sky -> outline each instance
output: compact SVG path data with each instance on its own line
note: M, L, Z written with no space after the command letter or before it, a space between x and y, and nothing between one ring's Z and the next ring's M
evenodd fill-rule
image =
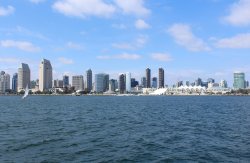
M158 68L162 67L165 71L165 84L173 84L180 80L192 82L199 77L205 80L211 77L218 82L223 78L232 86L234 71L242 71L246 73L246 79L250 80L250 0L191 0L187 1L181 0L17 0L0 0L0 69L11 75L16 72L21 63L26 63L30 65L32 79L37 79L39 64L43 58L50 60L53 68L53 79L61 79L64 74L71 75L85 75L86 70L91 68L94 74L103 72L110 74L110 78L118 78L118 73L130 72L138 81L144 75L147 67L151 68L152 76L158 76Z

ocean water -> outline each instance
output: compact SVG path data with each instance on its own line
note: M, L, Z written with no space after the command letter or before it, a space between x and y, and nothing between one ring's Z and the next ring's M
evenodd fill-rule
M0 96L0 162L103 162L213 162L250 162L250 97L216 96L161 96L155 97L145 96L117 97L95 96L30 96L24 100L19 97L14 97Z

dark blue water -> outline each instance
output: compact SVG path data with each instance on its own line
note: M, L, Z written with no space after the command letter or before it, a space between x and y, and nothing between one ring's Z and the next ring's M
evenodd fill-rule
M156 97L104 97L90 96L86 97L56 96L31 96L27 99L22 101L20 97L10 97L0 96L0 162L250 162L250 97L237 97L203 96L187 97L183 96L175 97L164 96Z

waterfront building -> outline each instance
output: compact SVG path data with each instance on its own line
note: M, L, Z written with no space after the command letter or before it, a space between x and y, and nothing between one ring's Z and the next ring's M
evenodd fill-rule
M176 87L180 87L183 86L183 81L179 81L176 83Z
M148 67L146 70L146 88L151 88L151 71Z
M30 88L30 69L28 65L29 64L21 63L21 65L18 69L18 87L17 91L20 92L20 91L25 89L28 84L28 88Z
M131 87L133 88L139 85L139 83L138 80L137 82L135 78L131 78Z
M30 87L31 89L35 89L36 87L36 81L34 80L33 79L30 83Z
M59 79L53 81L53 87L56 88L63 88L63 80L57 80Z
M202 80L203 79L199 78L195 81L195 86L202 86Z
M245 88L249 88L249 81L245 81Z
M98 73L100 74L95 74L95 81L94 85L95 83L94 88L95 92L100 93L102 93L108 90L109 86L109 75L104 73Z
M125 85L126 81L126 75L124 74L120 74L119 77L119 90L120 94L124 94L126 89L126 83Z
M146 88L146 77L142 77L141 80L141 84L142 88Z
M46 59L43 59L40 64L39 67L39 90L43 92L44 91L48 90L52 88L52 67L50 61Z
M0 74L0 93L5 93L6 91L6 90L10 89L10 75L6 73L3 71L1 71Z
M186 86L190 86L190 82L188 81L186 81Z
M90 69L89 68L86 72L86 90L89 92L91 92L92 88L92 70Z
M129 92L131 92L131 73L129 72L127 72L126 75L125 79L126 77L126 90L127 94Z
M234 80L233 87L236 89L244 89L245 87L245 74L242 72L235 72L234 75Z
M74 87L74 90L77 91L83 91L84 89L84 80L82 75L78 75L76 76L72 76L72 87Z
M152 80L152 88L157 88L157 77L153 77Z
M215 83L215 80L212 78L208 78L207 81L209 83Z
M227 88L228 87L227 82L226 80L221 80L219 84L219 86L223 88Z
M165 85L164 80L164 69L163 68L159 68L159 88L164 88L164 83Z
M18 74L16 73L14 73L12 79L12 90L15 92L17 92L18 86Z
M111 79L110 81L109 79L109 92L115 92L116 88L115 87L116 82L115 84L116 80L115 79Z
M63 87L69 87L69 76L65 75L63 77Z

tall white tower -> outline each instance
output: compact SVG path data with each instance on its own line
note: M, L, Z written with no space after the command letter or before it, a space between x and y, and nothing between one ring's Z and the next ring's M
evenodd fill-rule
M22 63L20 67L19 69L18 67L18 90L16 91L20 92L20 91L25 89L28 84L29 89L30 87L30 70L28 64Z
M49 89L52 88L52 68L51 64L49 60L43 59L40 64L39 69L39 89L40 91L44 91Z
M131 74L132 73L128 72L126 74L126 92L131 92Z

